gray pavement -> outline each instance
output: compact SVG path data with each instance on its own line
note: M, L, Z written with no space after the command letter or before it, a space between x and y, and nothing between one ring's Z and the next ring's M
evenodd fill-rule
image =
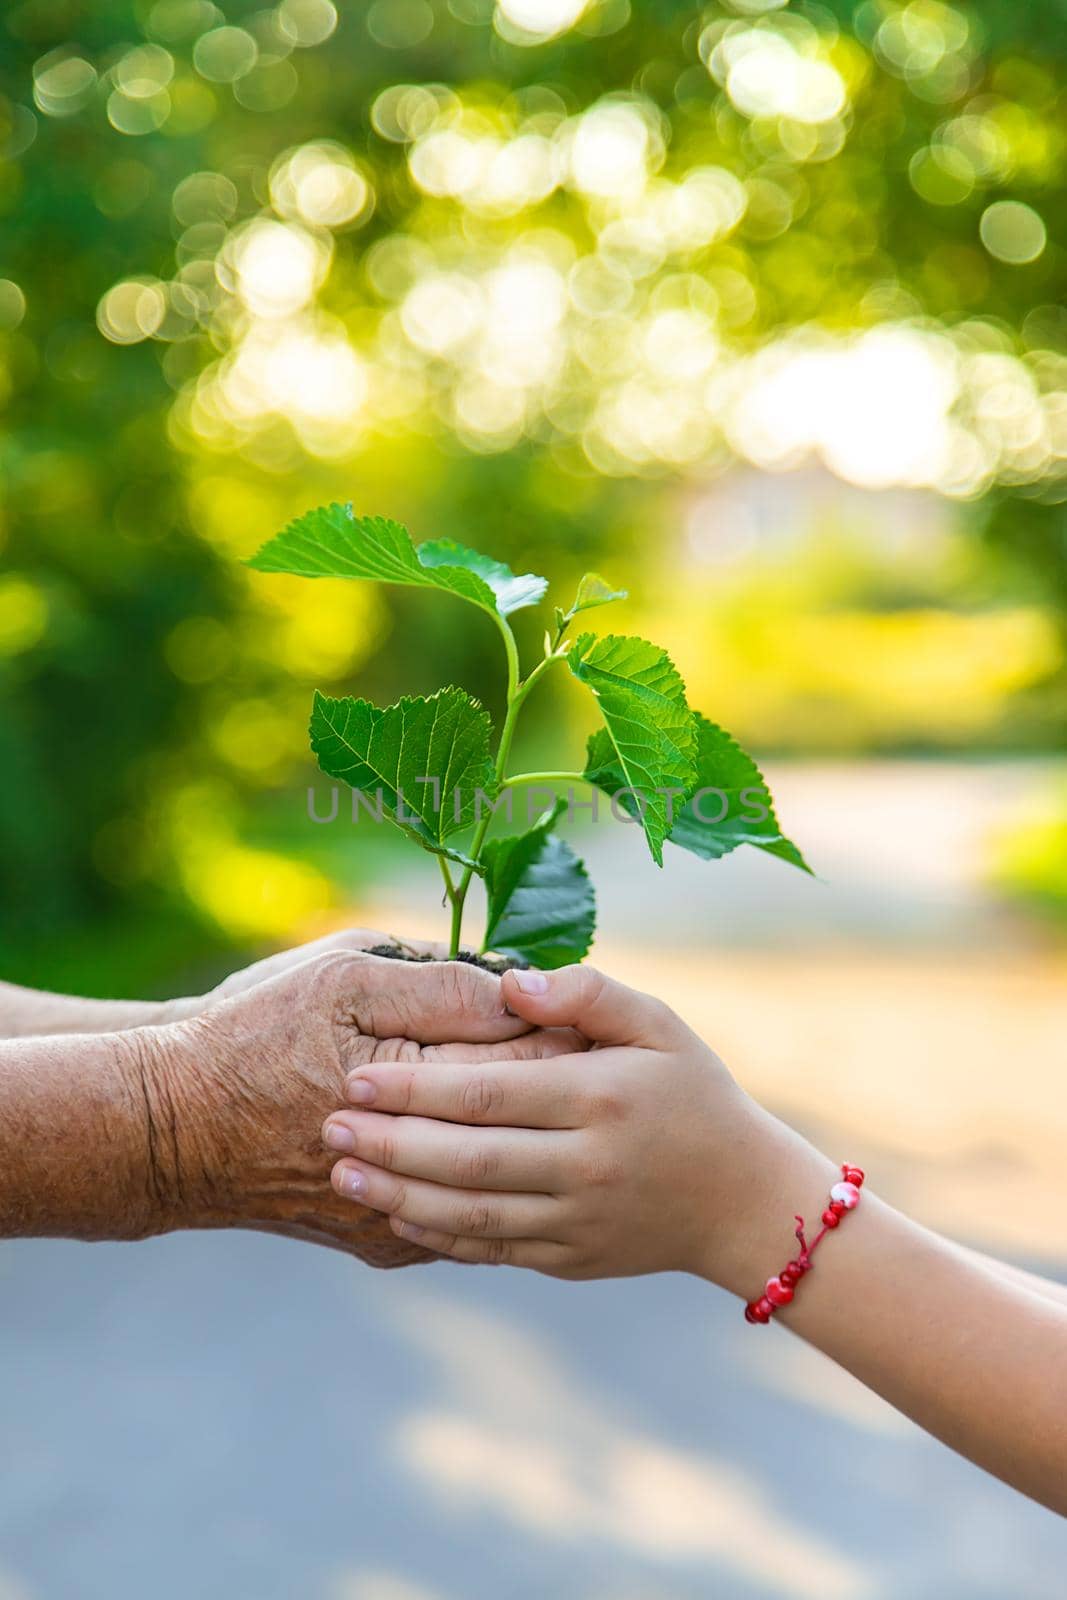
M182 1236L134 1246L31 1242L0 1245L0 1600L663 1600L1046 1600L1067 1593L1067 1525L961 1461L781 1329L747 1329L733 1301L680 1276L586 1285L443 1264L383 1276L336 1255L270 1237L240 1234ZM906 772L782 772L782 812L825 874L816 886L749 851L715 869L706 894L693 892L695 868L680 855L658 880L619 828L590 841L609 940L632 939L631 966L675 943L698 949L733 944L774 948L778 983L791 946L836 948L942 950L1025 950L1029 934L983 887L981 839L1045 776L1037 771L922 767ZM789 998L799 1053L824 1038L821 1011ZM427 889L422 875L396 886L396 925L412 929ZM1046 1219L1057 1198L1046 1177L1025 1191L1021 1164L1006 1175ZM858 1029L885 997L851 995ZM867 1126L858 1100L848 1128L850 1156ZM1047 1227L1042 1265L1067 1278L1067 1257L1050 1252ZM1025 987L1016 1002L1030 1014L1035 996Z
M1042 1600L1063 1593L1067 1526L952 1455L779 1329L749 1330L728 1299L684 1277L575 1286L499 1270L478 1272L445 1264L381 1276L336 1255L253 1234L181 1236L132 1247L17 1242L0 1254L0 1598L12 1600L502 1600L564 1596L584 1600L865 1600Z

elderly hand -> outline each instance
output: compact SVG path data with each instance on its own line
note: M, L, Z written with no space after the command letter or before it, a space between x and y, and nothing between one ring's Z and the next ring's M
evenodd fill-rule
M395 942L390 936L371 929L346 929L314 941L274 954L226 977L217 987L205 994L164 1000L132 1000L92 999L30 989L0 981L0 1039L78 1034L111 1034L137 1028L165 1024L197 1016L220 999L240 993L319 954L360 951ZM422 945L411 947L419 952L443 955L443 946Z
M521 1059L574 1051L577 1041L571 1030L537 1030L506 1011L499 979L480 969L458 962L413 963L368 955L350 947L355 939L385 943L384 935L348 933L266 961L226 981L200 1015L159 1028L142 1029L120 1036L132 1046L131 1067L143 1086L150 1185L157 1215L146 1231L235 1226L273 1231L341 1248L377 1265L397 1265L428 1257L428 1252L393 1235L385 1217L336 1196L328 1185L331 1161L320 1140L324 1116L340 1100L347 1072L378 1061L421 1066L448 1060ZM265 981L239 986L261 973Z
M341 930L302 944L276 952L228 975L205 994L163 1002L163 1015L148 1020L168 1022L198 1016L221 1000L230 998L289 971L318 956L340 953L348 954L368 951L379 946L397 945L416 954L444 955L445 945L400 940L393 935L374 929L356 927Z

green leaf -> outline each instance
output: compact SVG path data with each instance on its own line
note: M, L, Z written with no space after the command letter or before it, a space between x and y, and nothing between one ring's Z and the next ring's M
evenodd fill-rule
M717 859L741 845L750 844L809 873L811 869L796 845L781 832L768 787L756 763L729 734L699 713L694 713L698 741L696 790L679 815L669 836L670 842L706 859ZM701 790L716 791L702 796Z
M470 865L469 858L445 846L445 840L474 822L477 790L492 800L497 788L489 750L491 720L478 701L458 688L448 688L429 698L405 697L385 709L353 696L334 699L316 692L310 724L311 746L324 773L364 793L373 808L381 794L382 812L424 848Z
M675 818L667 841L707 860L717 859L746 843L811 873L811 869L795 844L781 833L767 785L756 763L728 734L699 713L693 713L697 737L697 776L694 788L683 808L675 807ZM610 795L625 789L625 781L609 741L601 731L589 740L586 777ZM637 807L624 792L619 803L634 816Z
M336 577L364 579L446 591L500 616L538 601L547 587L547 580L530 575L516 576L506 565L449 540L430 541L416 548L406 528L388 518L355 516L350 508L335 503L306 513L265 544L247 565L264 572L282 572L308 577Z
M566 842L551 831L567 803L561 800L524 834L489 840L483 851L488 907L485 948L517 956L541 968L552 969L582 960L590 947L595 927L595 896L586 869Z
M595 769L611 764L623 780L619 786L635 791L641 802L636 807L653 859L662 866L662 847L669 830L668 796L658 791L677 791L678 802L692 791L696 780L696 728L686 703L683 682L665 651L639 638L610 635L599 639L587 634L579 637L566 657L575 675L593 690L604 718L606 738L595 749L591 740L586 776L596 783Z
M581 612L599 606L628 598L628 591L613 589L608 581L595 572L590 572L583 575L579 583L576 597L569 611L562 620L568 622Z
M417 551L419 562L425 568L463 568L481 577L493 592L497 611L505 617L515 611L539 603L548 587L548 579L532 574L515 575L507 565L450 539L443 538L421 544Z

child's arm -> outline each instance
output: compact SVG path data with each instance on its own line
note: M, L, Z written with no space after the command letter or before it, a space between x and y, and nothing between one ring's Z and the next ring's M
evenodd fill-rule
M582 1278L676 1269L696 1272L748 1301L795 1252L792 1216L800 1211L814 1230L839 1167L746 1096L720 1062L667 1007L584 967L550 974L512 973L503 980L510 1009L533 1024L574 1026L595 1045L589 1053L527 1064L385 1064L360 1067L348 1080L348 1099L365 1109L336 1112L323 1130L329 1147L353 1152L334 1167L336 1190L391 1215L395 1232L463 1261L507 1261L564 1277ZM862 1203L821 1246L782 1321L958 1451L1061 1513L1067 1513L1067 1305L907 1219L864 1189ZM756 1326L752 1338L776 1337ZM840 1153L862 1164L863 1152Z

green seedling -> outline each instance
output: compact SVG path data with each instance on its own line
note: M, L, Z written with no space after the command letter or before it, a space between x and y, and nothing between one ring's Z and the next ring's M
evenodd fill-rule
M665 650L639 637L571 631L578 617L628 596L594 573L584 575L569 610L556 607L541 657L525 674L509 616L545 600L546 578L514 573L505 564L446 538L415 545L405 527L385 518L355 516L350 508L334 504L307 512L263 546L249 564L260 572L392 583L439 591L482 610L501 634L507 677L504 720L497 734L482 703L462 689L448 686L428 697L407 696L384 708L360 698L315 694L310 721L311 747L323 772L360 792L422 849L437 857L451 913L449 956L461 955L465 901L474 876L484 879L488 919L481 948L550 969L584 958L595 928L595 895L585 866L555 829L566 804L558 800L521 833L490 837L491 824L513 790L583 784L611 796L616 814L638 823L657 866L668 843L710 862L747 843L808 872L800 851L780 830L769 791L754 760L721 728L688 705L683 682ZM520 714L533 690L553 671L568 671L591 692L601 723L588 739L582 770L512 771L511 754Z

